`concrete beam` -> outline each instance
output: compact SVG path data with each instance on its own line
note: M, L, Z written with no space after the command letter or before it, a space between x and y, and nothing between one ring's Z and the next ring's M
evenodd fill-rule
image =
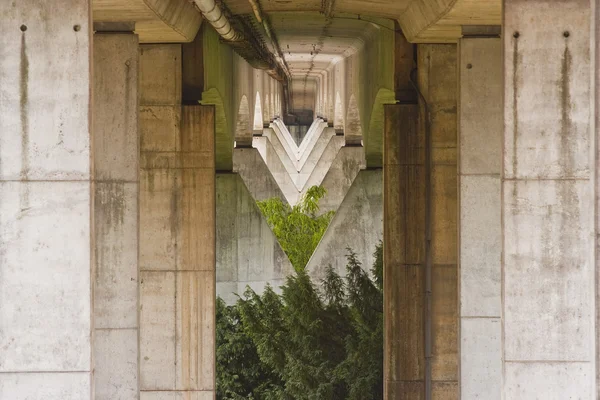
M462 35L461 25L500 25L502 21L501 15L502 5L502 0L412 0L398 18L404 34L411 43L455 43Z
M193 40L200 27L202 20L201 14L191 2L186 0L92 0L94 22L104 23L109 22L135 22L135 29L141 43L172 43L189 42Z
M304 195L309 188L316 185L322 186L326 189L327 193L321 200L319 204L321 213L329 211L336 211L343 200L360 170L365 169L365 156L363 147L350 147L342 146L344 138L340 136L333 136L330 140L327 147L324 152L307 181L301 194Z
M374 255L376 247L383 238L383 171L379 169L359 171L346 195L336 211L334 217L306 266L306 270L316 284L325 278L325 268L330 264L340 276L346 276L347 254L348 246L356 253L358 258L363 264L363 269L369 273L375 260Z
M235 148L233 155L233 171L241 176L252 196L257 201L261 201L276 197L287 203L287 200L269 168L257 148Z
M271 285L277 292L285 282L286 277L294 273L294 269L263 216L247 186L250 182L245 183L240 175L233 173L219 173L216 178L217 214L217 258L216 269L217 293L228 305L236 302L237 298L236 294L242 295L248 285L259 294L263 292L267 284ZM242 149L246 151L251 149Z

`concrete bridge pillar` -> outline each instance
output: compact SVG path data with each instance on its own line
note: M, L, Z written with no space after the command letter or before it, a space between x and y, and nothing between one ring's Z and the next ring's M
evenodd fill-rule
M59 399L72 400L89 399L92 395L92 291L94 232L90 207L94 202L94 178L91 162L99 161L91 152L90 106L91 80L90 55L91 39L89 2L76 0L18 1L0 1L0 175L0 398L17 400L28 399Z
M502 350L503 366L503 399L526 399L531 398L560 399L573 398L590 399L595 397L595 260L594 256L595 133L591 122L594 114L592 76L594 66L591 50L595 42L590 36L594 15L590 0L571 0L556 2L515 0L504 2L504 129L502 187L502 228L503 258L501 263L503 332Z
M384 158L384 311L385 319L384 350L384 399L389 400L403 399L410 400L424 399L425 387L424 316L423 308L425 303L424 295L425 237L425 174L424 133L417 130L418 105L385 105Z
M138 64L139 54L138 37L132 33L123 33L123 27L115 27L105 24L94 33L93 60L93 123L92 148L93 193L92 212L94 244L93 259L94 282L93 313L94 392L96 400L136 398L138 390L138 197L139 193L138 86ZM121 33L110 32L115 28L119 29Z
M140 131L141 139L140 172L140 318L140 400L166 400L184 398L199 400L214 399L215 369L214 360L215 338L215 132L214 108L210 106L181 106L181 45L145 45L141 47L140 66Z
M457 215L457 90L456 67L457 50L455 45L420 45L418 49L418 82L421 94L419 106L405 104L385 107L384 154L384 315L388 316L385 329L384 352L385 395L387 400L398 399L424 399L427 393L434 399L458 399L458 348Z
M490 36L485 32L466 33L459 43L458 74L459 78L459 211L460 306L460 339L461 399L501 399L502 373L501 338L501 194L501 156L503 128L502 111L502 44L498 30Z

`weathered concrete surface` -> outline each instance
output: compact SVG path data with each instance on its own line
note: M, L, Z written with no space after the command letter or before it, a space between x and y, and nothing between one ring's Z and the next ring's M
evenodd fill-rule
M113 0L96 0L92 2L94 20L104 22L109 21L114 22L123 21L127 22L136 21L136 31L142 43L165 43L188 42L193 40L202 22L202 16L199 10L192 3L182 0L145 0L141 1Z
M292 205L297 203L299 198L299 194L290 174L280 158L267 133L265 136L258 137L254 137L253 142L253 147L257 149L263 161L266 165L278 187L283 194L287 202ZM250 187L255 177L254 172L252 172L252 178L249 180L245 180ZM246 174L242 174L242 178L246 176ZM275 139L276 143L279 140Z
M140 84L141 95L140 114L141 153L140 164L140 311L139 315L140 331L140 372L139 383L141 398L158 399L178 399L184 391L188 397L214 396L215 222L215 155L214 108L203 106L181 106L181 90L179 84L171 78L181 73L180 48L177 44L176 45L142 46L140 61L142 74ZM145 77L171 77L146 83ZM166 54L171 54L167 62L157 62Z
M235 148L233 154L233 172L239 174L242 179L246 184L248 189L255 200L260 201L276 197L280 198L282 201L287 202L286 198L274 178L261 155L256 148Z
M384 315L393 317L385 318L384 345L384 400L423 400L425 393L424 314L425 219L425 196L424 131L417 128L418 105L390 105L385 107L384 166L383 198L384 202Z
M440 399L458 399L458 366L459 362L458 341L458 245L457 126L457 45L419 45L417 52L419 69L418 76L419 87L428 103L431 124L430 129L432 141L431 211L432 225L432 333L432 392L441 391ZM421 116L425 116L425 107L421 102ZM421 123L419 129L424 130L426 125Z
M343 141L343 136L333 137L323 155L315 167L311 176L305 185L305 189L315 185L321 185L327 190L327 194L321 200L319 204L320 208L320 212L336 211L343 200L360 170L365 168L365 153L363 147L342 147L337 151L333 162L330 162L330 154L333 153L338 146L338 141ZM325 168L328 163L330 168Z
M284 145L285 141L282 135L272 128L264 129L262 137L254 137L254 142L259 141L263 138L266 138L270 143L271 147L274 151L265 153L261 152L265 156L265 161L272 171L278 171L279 168L272 169L271 165L281 163L284 167L286 172L289 176L295 188L295 181L293 177L297 173L296 164L293 151L285 149ZM260 150L265 147L258 144L252 146L256 147ZM270 157L276 157L279 159L276 160Z
M328 228L307 265L306 269L314 282L320 282L325 276L325 270L330 264L340 276L346 276L347 252L346 248L350 248L356 253L359 260L363 263L363 268L369 273L375 260L373 254L379 242L383 240L383 170L364 170L359 172L338 209Z
M502 111L502 45L500 38L463 38L459 43L459 139L460 153L459 172L460 202L459 206L460 220L459 238L460 246L460 300L461 398L500 400L502 393L501 309L501 205L500 182L503 127Z
M290 158L289 152L284 149L281 140L284 134L276 133L272 128L264 129L264 135L254 137L252 146L258 150L273 178L289 204L296 205L309 187L323 185L330 192L320 204L328 204L323 210L335 210L341 202L359 170L364 167L364 149L360 147L353 147L343 151L344 136L336 136L333 129L324 127L322 122L316 121L315 125L322 133L313 141L312 147L306 147L303 153L299 159ZM259 179L254 171L248 170L242 176L250 188L254 180ZM241 160L236 168L240 169ZM298 162L303 163L300 168ZM275 128L280 132L281 128ZM259 183L259 187L264 186Z
M94 298L94 391L96 399L136 399L138 391L138 195L139 190L138 171L139 144L138 135L138 37L131 33L94 34L94 58L93 159L95 182L94 186L93 221L95 240L94 263L95 275Z
M268 283L276 289L284 283L285 278L295 271L271 230L251 194L240 175L236 174L217 174L216 182L217 238L217 295L224 299L229 305L237 300L236 294L242 295L247 285L260 293Z
M44 2L26 0L18 2L0 2L0 161L0 350L0 397L4 399L89 399L92 394L91 373L91 252L93 235L90 220L91 185L90 164L90 49L89 2L54 0ZM77 23L81 30L72 30Z
M308 182L314 174L319 175L319 172L325 172L329 170L339 150L344 144L335 133L334 128L327 128L321 133L313 143L311 148L307 148L299 161L299 170L296 179L296 185L300 191L304 191L309 188L306 186ZM314 171L318 164L321 171Z
M590 101L591 87L590 22L594 17L590 2L578 0L550 4L542 1L506 2L504 9L505 31L503 38L505 59L504 66L504 125L502 201L503 223L503 344L504 376L503 399L518 399L535 397L547 399L590 398L595 396L594 299L595 287L593 179L593 165L590 151L595 140L595 133L590 124L590 115L594 112Z

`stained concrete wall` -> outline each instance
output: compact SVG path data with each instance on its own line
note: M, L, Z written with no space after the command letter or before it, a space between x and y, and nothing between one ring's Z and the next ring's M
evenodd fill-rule
M265 200L276 197L280 198L283 202L287 202L286 198L274 177L271 171L267 166L262 156L256 148L235 148L233 155L233 164L234 162L233 172L238 173L245 183L253 198L257 201Z
M454 399L458 397L458 366L459 362L458 343L458 239L457 132L457 45L419 45L417 53L418 61L418 85L428 104L429 117L431 122L429 127L432 140L431 212L432 218L432 346L432 397L442 399ZM425 105L421 103L421 122L418 129L425 129Z
M461 372L460 389L462 399L501 399L502 391L501 312L501 182L500 178L503 128L502 113L502 44L499 37L485 38L463 38L459 43L459 144L460 152L459 173L460 311L460 332Z
M426 208L425 173L424 131L416 128L419 110L417 105L401 104L385 106L385 112L384 193L384 316L384 376L384 400L396 399L421 400L425 398L424 310L425 294L424 286L425 252L425 212Z
M590 116L594 114L593 98L591 49L597 38L590 38L590 25L596 17L589 1L573 0L549 4L542 1L506 2L504 6L505 33L503 37L504 63L504 130L502 184L503 302L503 399L539 398L550 399L580 398L585 399L596 398L594 376L596 372L595 325L596 262L594 258L594 159L593 152L597 134L590 123Z
M220 171L231 171L233 167L232 155L242 97L245 96L249 104L249 116L252 121L257 106L256 99L257 91L261 99L261 111L265 122L272 120L275 113L275 109L273 100L282 87L264 71L254 69L229 46L221 41L218 33L208 24L203 24L200 32L203 41L204 79L204 91L202 95L202 104L216 106L216 168ZM239 141L246 146L251 143L252 125L240 131Z
M295 154L294 150L287 151L282 143L287 133L276 134L271 128L264 129L264 136L254 136L253 147L257 149L263 160L286 200L289 204L294 205L298 202L310 187L322 185L329 192L321 202L323 212L336 209L340 205L359 170L364 167L364 149L360 147L342 147L344 143L344 137L334 135L334 129L321 126L323 130L312 142L312 146L306 146L298 165L294 164L298 156L293 159L288 154ZM270 178L265 174L261 175L252 168L242 167L242 163L251 162L259 168L263 166L248 153L247 157L237 160L235 170L239 170L245 182L252 192L262 195L262 189ZM279 194L273 191L269 190L264 193Z
M138 94L138 64L139 52L137 35L130 33L107 33L95 33L93 54L94 68L93 138L93 169L95 178L93 212L95 250L93 254L95 276L93 301L94 309L94 399L101 400L136 398L138 394L138 205L139 183Z
M229 305L237 300L236 294L242 295L247 285L260 294L268 283L277 290L283 283L286 277L295 271L267 223L257 204L240 175L236 174L220 174L216 176L217 248L217 295L224 299Z
M324 164L327 159L323 157L317 164L312 175L308 180L305 187L309 188L314 185L321 185L326 189L327 193L319 202L320 212L336 211L348 192L360 170L365 168L364 151L364 147L347 147L345 146L340 148L329 168L325 168ZM331 138L333 140L341 140L341 136ZM334 152L335 144L330 144L333 148L329 151ZM326 148L324 155L328 152Z
M93 201L91 167L90 93L91 83L90 60L91 39L89 2L69 0L51 0L43 3L32 0L15 2L0 1L0 132L0 360L0 397L13 400L44 399L82 400L92 397L92 307L91 303L93 230L91 225L90 205Z
M348 143L358 144L362 138L366 151L367 166L376 168L382 166L383 142L383 104L393 104L395 99L394 90L394 23L389 20L375 20L381 26L387 27L380 29L372 27L365 34L366 39L362 47L355 49L354 53L335 64L327 72L327 79L322 81L329 85L327 102L329 106L328 118L335 123L337 129L341 124ZM356 114L354 126L349 125L349 114L351 111ZM341 104L338 110L336 106L338 94ZM352 98L355 102L356 108L350 106Z
M359 172L338 209L315 251L305 268L315 283L325 278L325 270L330 264L340 276L346 276L347 250L348 246L356 253L359 260L363 263L363 268L369 273L375 260L373 256L376 247L383 238L383 194L382 169L364 170Z
M299 198L299 194L291 175L289 171L289 164L287 168L279 155L282 150L280 142L276 137L271 141L268 135L274 134L265 129L266 133L263 137L254 137L253 143L253 147L257 149L263 161L267 167L285 198L288 204L296 204ZM248 171L252 173L242 175L248 187L253 188L255 184L253 180L261 178L254 171ZM292 163L289 158L283 157L288 163ZM275 150L279 147L279 151Z
M140 219L139 259L140 269L139 302L139 345L140 351L139 380L140 400L158 400L186 397L214 399L215 381L214 348L215 344L215 155L214 107L199 106L182 106L180 80L175 78L181 74L181 49L179 45L143 45L140 54Z
M424 98L419 107L408 105L387 106L384 164L384 313L389 316L385 329L384 375L386 399L423 399L428 389L433 399L457 399L459 395L458 378L458 290L457 151L457 50L455 45L418 45L418 84ZM430 259L431 273L430 304L426 296L426 261ZM427 332L427 309L430 310L430 336L431 352L429 360L425 353ZM428 133L431 138L430 165L424 150ZM426 237L428 214L430 226L429 258L425 253L428 249ZM427 389L426 378L428 360L429 364L431 386ZM415 126L417 116L420 122Z

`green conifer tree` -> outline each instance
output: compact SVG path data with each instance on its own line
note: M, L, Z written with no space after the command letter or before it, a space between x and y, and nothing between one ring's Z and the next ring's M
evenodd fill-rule
M235 306L226 307L221 303L218 309L225 310L217 314L219 328L224 330L217 337L217 356L218 370L218 399L305 400L379 400L383 398L383 269L381 243L375 253L376 260L372 270L372 278L363 269L355 253L348 249L347 275L342 279L330 266L319 290L303 270L288 278L280 296L269 287L260 296L249 288Z

